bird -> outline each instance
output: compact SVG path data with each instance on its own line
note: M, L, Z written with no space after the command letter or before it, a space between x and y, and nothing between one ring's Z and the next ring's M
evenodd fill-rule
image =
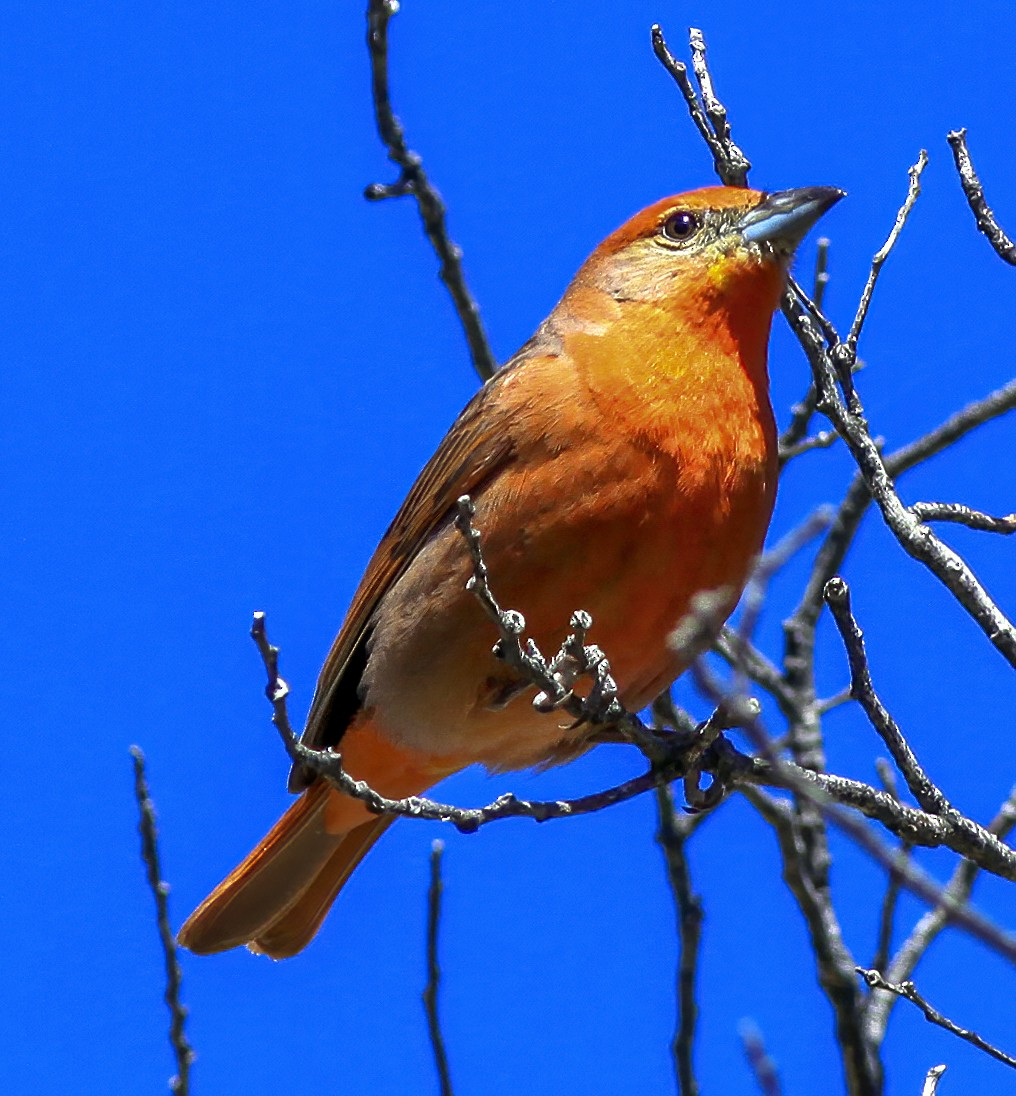
M680 676L690 656L671 637L699 594L719 590L718 622L734 609L767 533L776 495L779 441L770 400L767 357L771 322L785 288L794 251L817 220L844 195L838 188L819 186L769 192L717 185L665 198L644 209L599 243L531 339L475 393L422 471L375 550L320 674L301 741L310 748L339 750L345 771L390 799L422 794L438 781L474 763L495 773L554 765L589 749L589 727L567 725L531 704L534 690L495 654L496 629L466 585L473 572L466 542L454 525L457 499L471 497L492 589L500 603L520 611L541 650L556 650L576 609L592 615L590 638L606 653L624 708L638 712ZM288 786L300 796L241 864L196 908L177 935L181 945L206 955L242 945L278 960L297 954L313 939L342 886L395 816L372 814L364 804L297 763Z

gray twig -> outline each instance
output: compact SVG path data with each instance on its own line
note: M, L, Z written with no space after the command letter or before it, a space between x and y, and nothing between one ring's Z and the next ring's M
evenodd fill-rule
M146 870L147 882L155 901L158 931L165 964L166 986L164 996L170 1015L169 1039L176 1063L177 1073L169 1081L170 1091L181 1096L187 1096L190 1090L190 1069L196 1055L187 1038L185 1027L188 1011L181 1001L182 975L178 960L176 941L169 922L168 901L169 886L162 878L159 853L155 808L150 796L146 778L144 753L137 745L130 748L134 771L134 793L139 812L139 830L141 837L141 854Z
M713 646L713 651L732 668L739 668L746 678L769 694L788 720L795 718L798 712L798 696L788 685L781 670L761 651L729 625L724 625Z
M1003 260L1011 265L1016 265L1016 246L999 225L985 198L983 187L972 163L966 141L966 128L948 132L947 137L963 190L974 216L977 227L987 238L995 251Z
M781 469L790 461L803 454L818 449L826 449L832 447L840 436L834 431L821 431L815 434L807 436L797 443L786 445L781 441L779 449L779 462Z
M761 1093L765 1096L781 1096L782 1091L776 1064L767 1052L761 1030L753 1021L745 1020L738 1025L738 1032L747 1061Z
M716 96L707 62L705 38L702 31L697 28L689 28L689 38L693 69L701 94L701 100L711 127L724 151L724 163L729 177L723 180L728 185L747 187L747 177L751 165L740 148L733 142L726 109Z
M961 524L973 529L1007 535L1016 532L1016 513L1003 516L992 516L958 503L942 503L918 502L910 505L910 511L919 522L943 521Z
M888 966L887 979L893 982L901 982L910 978L924 954L942 930L952 923L951 911L968 903L975 883L980 873L979 865L969 860L963 860L956 867L937 904L921 917ZM866 1006L866 1025L870 1037L877 1045L884 1039L891 1010L896 1000L890 993L871 993ZM1016 786L986 829L1003 841L1016 826ZM885 969L885 965L873 964L876 969ZM1016 958L1003 954L1012 963Z
M922 1088L921 1096L936 1096L941 1078L947 1067L944 1065L938 1065L928 1070Z
M803 667L811 665L814 655L814 631L824 600L825 584L841 569L848 550L873 499L867 478L859 471L853 479L834 520L817 554L815 564L800 602L785 626L788 648L784 663L789 677L791 665ZM958 442L975 429L1016 408L1016 379L998 390L960 410L939 426L884 458L885 470L890 480L894 480Z
M880 911L877 940L871 966L880 970L885 969L889 962L893 936L896 912L902 889L899 873L894 866L889 872L888 879ZM876 762L876 767L884 789L895 799L899 799L895 771L887 759L879 758ZM913 848L904 841L897 852L897 859L900 864L909 861Z
M888 527L906 552L921 563L945 585L1007 661L1016 668L1016 630L962 558L946 545L902 503L893 485L891 467L883 458L862 417L847 406L837 387L839 370L833 363L844 343L830 348L805 310L789 293L785 298L785 314L808 354L821 395L819 409L828 416L846 443L859 468L868 492L876 502Z
M393 800L382 795L344 770L340 752L331 749L319 750L311 749L302 744L292 729L287 712L288 685L278 674L278 648L270 644L267 638L264 614L260 612L254 614L251 631L268 675L267 695L273 707L273 720L291 760L305 766L312 772L331 781L346 794L363 802L371 811L427 820L451 822L460 832L470 833L489 822L511 817L527 817L540 821L589 813L635 797L655 787L666 775L651 769L641 776L595 794L570 800L542 801L526 801L509 792L482 808L461 808L424 797L414 796Z
M440 1085L441 1096L453 1096L451 1076L439 1014L439 996L441 973L438 956L438 947L443 887L442 871L443 841L435 839L432 843L430 859L430 881L428 891L427 941L427 982L422 995L427 1021L429 1035Z
M858 967L856 972L863 977L869 988L890 992L903 998L914 1004L921 1010L928 1021L967 1041L996 1060L1016 1070L1016 1059L989 1043L976 1033L971 1030L960 1027L934 1008L917 990L912 981L897 983L889 982L876 970Z
M367 0L367 43L370 57L374 108L378 133L388 152L388 157L401 173L393 184L370 184L363 194L370 201L409 195L415 197L425 233L440 262L439 275L448 290L466 338L474 368L482 380L487 380L498 369L480 317L478 305L467 285L462 265L462 251L449 237L446 222L446 209L439 193L430 181L419 155L408 148L403 128L392 107L388 78L388 24L399 7L397 0Z
M856 358L856 348L868 312L875 287L883 265L894 247L921 192L920 178L928 162L927 150L921 149L916 163L910 167L908 192L904 202L898 211L894 225L882 247L877 251L872 260L867 281L861 296L855 316L845 343L845 350L850 356L850 365Z
M839 809L838 804L858 810L900 837L919 845L949 847L998 875L1016 880L1016 854L991 834L956 830L948 821L897 803L889 796L861 782L806 770L786 762L769 762L741 754L721 734L702 760L704 770L715 774L722 787L766 785L788 789L814 803L884 867L893 864L893 854L859 820ZM287 709L288 686L278 673L278 649L268 642L263 613L256 613L251 631L268 675L266 693L273 707L273 720L290 758L328 780L375 812L451 823L462 832L473 832L486 823L510 817L528 817L540 822L602 810L686 775L682 751L688 743L682 734L669 750L670 738L661 737L662 757L645 774L603 791L571 800L525 801L508 792L483 808L462 808L415 796L392 801L344 771L340 753L330 749L318 751L304 746L291 729ZM1016 943L980 914L963 905L950 909L956 923L1006 956L1016 961ZM900 874L906 888L933 906L940 900L941 888L914 867ZM653 732L638 723L647 737ZM738 724L752 728L748 720Z
M664 854L670 887L674 897L679 947L679 957L676 981L677 1019L671 1048L679 1094L683 1096L698 1096L699 1088L694 1069L693 1048L698 1013L697 996L697 975L702 924L704 915L701 897L695 893L691 878L686 849L688 839L707 814L685 815L677 813L670 786L657 787L658 825L657 840Z
M676 59L667 47L662 30L657 23L651 29L652 43L655 55L677 84L685 101L692 119L712 154L717 175L725 185L745 187L751 165L739 147L732 141L726 110L715 95L707 65L705 41L701 31L693 28L689 32L694 73L702 96L697 93L688 77L686 65Z
M825 889L817 885L810 867L801 818L789 804L755 788L742 788L742 793L774 830L779 845L783 869L783 878L798 904L808 930L820 984L834 1010L837 1037L842 1053L849 1091L860 1096L878 1096L882 1085L882 1067L877 1054L866 1038L860 1021L863 999L853 974L856 964L843 938L841 927Z
M895 721L884 706L875 691L871 678L862 632L852 613L849 587L842 578L834 577L825 586L825 597L846 648L851 678L851 695L858 701L872 725L882 738L914 797L924 810L931 814L953 817L957 815L942 792L926 774Z

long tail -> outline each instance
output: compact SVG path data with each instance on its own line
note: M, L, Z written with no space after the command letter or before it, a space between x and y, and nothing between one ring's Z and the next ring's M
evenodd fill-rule
M395 817L372 815L361 802L347 797L321 779L306 790L247 857L193 912L178 933L178 942L197 954L211 954L245 944L253 951L278 959L295 955L312 940L343 884ZM351 772L384 794L397 797L420 793L452 769L442 767L440 771L384 741L369 728L358 728L345 752Z

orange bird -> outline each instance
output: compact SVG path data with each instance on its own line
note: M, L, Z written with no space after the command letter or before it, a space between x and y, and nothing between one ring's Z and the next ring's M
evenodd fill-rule
M777 488L777 436L768 392L767 343L793 251L810 228L843 192L820 186L770 194L716 186L664 199L638 213L597 247L534 336L468 403L418 478L375 552L321 672L302 741L313 748L339 747L346 770L389 798L420 794L441 779L476 762L495 772L558 763L588 749L585 727L561 727L559 718L535 711L513 671L491 653L497 633L466 585L472 566L453 518L457 498L471 495L494 591L500 602L524 613L529 635L545 650L556 650L576 609L587 609L594 621L591 637L608 655L622 703L631 711L641 709L681 673L686 663L667 640L699 591L726 589L732 611L766 535ZM211 953L241 945L279 959L306 947L351 872L392 821L297 766L289 782L300 797L245 860L196 908L178 937L193 952Z

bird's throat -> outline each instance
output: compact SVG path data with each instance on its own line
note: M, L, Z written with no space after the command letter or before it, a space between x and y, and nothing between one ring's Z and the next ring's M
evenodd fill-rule
M768 391L767 348L776 294L770 284L760 282L756 300L727 308L722 294L706 302L668 299L619 302L591 289L569 302L560 326L565 351L579 366L581 383L608 423L620 419L666 451L685 460L691 452L700 460L713 453L737 461L770 464L775 449L776 435Z

